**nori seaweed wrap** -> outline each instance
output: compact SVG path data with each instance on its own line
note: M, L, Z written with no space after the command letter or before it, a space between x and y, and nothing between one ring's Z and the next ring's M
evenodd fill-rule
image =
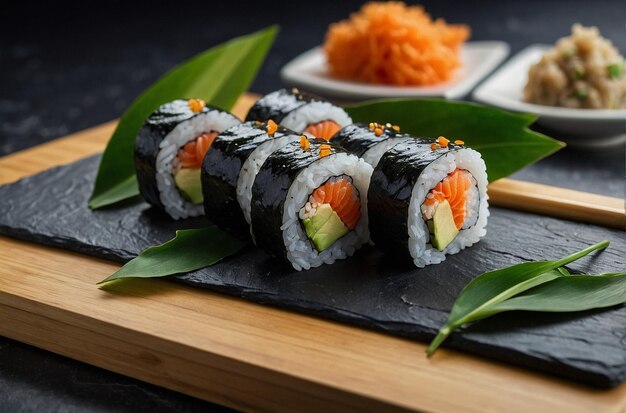
M262 121L271 120L298 133L304 133L308 136L328 140L342 127L351 124L352 120L343 109L321 98L301 92L296 88L290 89L281 89L264 96L257 101L250 110L245 121L257 120Z
M413 139L410 135L400 133L400 128L389 124L381 127L374 123L369 124L361 123L357 123L344 127L331 138L332 142L340 145L350 152L362 158L371 165L375 167L383 153L393 146L405 140Z
M372 175L368 196L368 203L371 239L378 247L391 254L412 260L418 267L443 261L446 254L453 254L478 241L485 233L488 211L486 190L487 180L485 165L477 151L446 141L445 146L439 145L438 140L414 138L397 144L382 156ZM447 217L441 213L434 217L439 206L445 211L450 211ZM438 230L435 224L444 228ZM446 238L444 243L440 238Z
M199 167L202 159L196 159L195 145L201 143L208 150L212 140L220 131L241 122L235 116L218 108L206 105L203 101L196 99L178 99L162 105L149 116L138 133L135 144L135 166L140 194L149 204L165 212L175 219L203 215L202 201L197 199L200 193L200 180ZM191 155L185 152L193 146ZM184 182L178 177L188 178Z
M264 122L252 121L236 125L219 134L213 143L203 162L201 176L205 214L207 218L223 229L228 230L242 238L248 238L250 233L249 226L250 193L252 184L261 165L272 152L290 142L299 140L299 135L284 128L273 125L274 131Z
M341 147L319 140L309 141L303 137L300 143L291 143L270 155L257 175L252 188L251 219L252 233L256 244L275 257L285 258L298 270L311 268L349 256L369 239L367 220L367 205L365 201L372 168L361 159L348 153ZM314 197L319 189L330 188L342 188L340 199L325 199L315 202ZM321 226L312 229L312 222L318 221L322 210L327 213ZM352 208L353 214L346 213Z

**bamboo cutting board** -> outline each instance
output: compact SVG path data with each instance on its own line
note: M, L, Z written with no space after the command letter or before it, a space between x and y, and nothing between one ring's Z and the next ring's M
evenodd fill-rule
M117 264L57 249L49 248L0 237L0 334L133 377L242 410L269 411L318 411L330 404L338 410L351 411L411 410L416 411L500 410L515 411L626 411L626 384L609 391L596 390L526 371L445 350L432 359L425 359L423 344L258 305L214 293L197 290L160 280L140 280L126 283L116 291L106 292L96 288L95 283L118 268ZM114 122L0 159L0 183L6 183L62 163L67 163L102 150L114 127ZM243 98L234 112L244 114L253 98ZM492 187L490 194L495 201L499 195ZM548 206L558 202L547 198Z

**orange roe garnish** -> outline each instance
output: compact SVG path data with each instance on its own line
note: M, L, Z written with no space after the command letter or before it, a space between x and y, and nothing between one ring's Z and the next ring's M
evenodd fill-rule
M357 12L350 15L349 19L333 24L329 27L324 46L331 74L340 78L373 83L404 85L432 85L451 79L456 68L461 67L460 48L470 35L470 28L465 25L448 24L442 19L432 20L421 6L408 6L401 2L371 2L366 4Z
M206 105L205 101L201 99L189 99L188 104L189 108L194 112L199 112L203 110Z
M374 131L375 135L378 136L382 135L383 131L384 130L379 127L377 127Z
M447 147L450 141L446 138L443 136L439 136L437 139L438 144L442 147Z
M322 144L321 146L320 144L320 151L319 155L321 159L322 158L330 155L331 153L331 149L330 145L326 144Z
M274 135L278 129L278 125L271 119L267 121L267 134L271 136L275 136Z
M178 151L178 158L181 168L199 168L202 164L204 157L217 136L218 132L213 131L213 132L204 133L194 140L187 143Z
M462 140L455 140L454 143L458 145L464 145L464 141Z
M303 150L308 151L310 146L310 143L308 139L305 135L301 135L300 138L300 145Z
M276 132L278 129L278 125L271 119L267 121L267 131L269 136L273 137L273 136Z
M432 143L431 146L431 150L433 151L437 149L437 145L436 143Z

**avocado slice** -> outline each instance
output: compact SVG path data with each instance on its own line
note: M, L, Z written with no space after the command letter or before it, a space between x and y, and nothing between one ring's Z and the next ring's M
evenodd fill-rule
M443 251L455 238L458 235L459 231L456 226L451 208L448 201L444 199L436 208L432 219L427 222L431 235L431 244L440 251Z
M337 213L333 210L329 204L322 204L317 207L316 214L309 218L304 218L303 223L307 236L311 239L316 249L321 252L328 248L337 240L349 232L348 228L344 225Z
M180 168L174 176L174 178L176 185L181 192L184 198L185 198L194 204L202 204L203 200L203 196L202 192L200 174L201 173L200 168Z

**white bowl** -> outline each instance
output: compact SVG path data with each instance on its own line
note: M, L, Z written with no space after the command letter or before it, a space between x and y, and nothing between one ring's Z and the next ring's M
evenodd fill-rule
M458 99L467 95L474 86L500 63L509 54L509 47L506 43L497 41L466 42L462 47L461 52L462 67L457 70L453 79L447 82L434 86L421 87L411 86L398 86L382 85L347 81L331 77L328 73L326 58L321 46L304 53L285 65L281 71L281 77L286 84L304 89L321 95L350 100L357 100L390 97L442 97L450 99Z
M523 50L506 63L473 92L473 100L511 111L533 113L539 115L538 124L550 131L559 133L555 137L575 146L600 147L617 145L626 141L626 109L609 110L605 109L577 109L556 107L527 103L522 100L524 87L528 78L528 71L531 65L539 61L541 57L550 46L542 45L533 45Z

